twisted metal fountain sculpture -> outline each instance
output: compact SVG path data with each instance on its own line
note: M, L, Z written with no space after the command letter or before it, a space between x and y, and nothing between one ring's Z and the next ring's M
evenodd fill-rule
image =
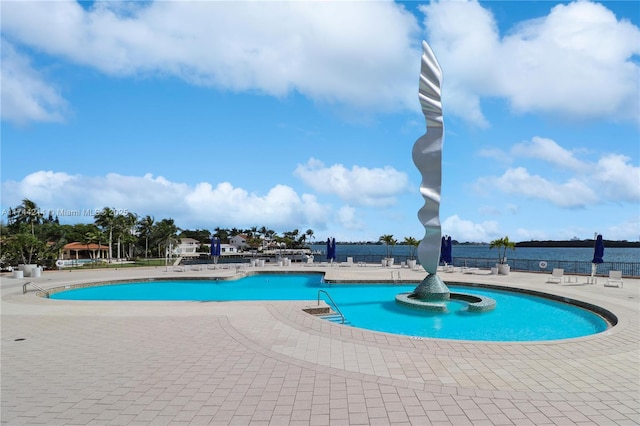
M395 297L399 303L422 309L446 311L445 301L453 298L467 301L469 310L481 311L493 309L495 302L491 299L459 293L450 293L449 289L437 274L441 245L441 227L439 215L442 169L442 153L444 134L444 129L441 94L442 70L430 46L424 40L419 83L419 99L426 122L427 132L414 143L412 155L414 163L422 175L420 191L425 201L424 206L418 211L418 217L425 229L425 235L418 247L418 260L428 274L412 293L402 293Z

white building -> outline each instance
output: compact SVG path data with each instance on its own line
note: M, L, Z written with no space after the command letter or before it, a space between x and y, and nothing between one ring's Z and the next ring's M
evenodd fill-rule
M229 254L233 254L238 253L238 248L237 250L236 246L229 244L221 244L221 255Z
M199 256L198 249L201 245L200 241L190 238L181 238L179 246L175 247L173 251L174 255L178 256L187 257L195 257Z
M245 235L240 234L234 236L229 239L230 243L230 245L234 246L238 249L242 249L246 247L247 247L247 241L248 237Z

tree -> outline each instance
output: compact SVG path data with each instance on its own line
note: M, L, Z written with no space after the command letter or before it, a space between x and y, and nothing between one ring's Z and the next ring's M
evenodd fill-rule
M390 259L392 252L391 246L394 246L397 242L398 241L393 238L393 235L387 234L380 236L379 241L380 241L384 242L386 246L386 257Z
M509 236L505 236L505 237L494 240L490 242L490 249L497 248L498 250L498 259L500 265L506 263L506 253L507 249L515 250L515 243L509 240Z
M8 228L10 235L3 239L2 249L4 257L10 258L14 261L30 264L35 257L37 259L43 256L46 250L46 243L36 236L36 225L42 225L43 213L32 200L25 198L19 206L14 209L9 209Z
M30 225L31 229L31 235L35 237L35 225L42 223L43 215L42 211L37 207L36 203L26 198L22 200L22 204L15 210L13 211L14 219L15 219L14 223L18 224L25 223Z
M312 240L314 237L314 231L311 229L307 229L305 233L306 238L305 239L306 242L307 237L310 242L309 244L313 244Z
M172 253L172 246L178 243L179 241L178 235L179 229L175 224L173 219L162 219L157 225L154 230L154 239L158 246L158 250L160 254L160 248L163 247L167 257L171 257Z
M136 226L138 222L138 215L129 211L126 215L121 215L122 227L121 233L122 243L128 245L128 253L126 257L130 259L134 257L134 253L133 246L136 240L135 236L137 231Z
M210 243L211 233L208 229L197 229L195 230L183 230L179 233L180 238L191 238L196 240L201 243Z
M45 250L45 243L40 240L28 232L22 232L3 238L2 256L12 263L15 262L26 264L32 264L32 260Z
M97 226L93 225L93 229L91 229L85 233L85 238L88 244L94 242L98 244L98 249L97 254L98 258L101 258L101 254L102 252L101 247L101 243L104 237L104 235ZM95 260L95 255L94 258Z
M145 237L145 259L149 258L148 257L148 241L153 229L154 222L154 218L148 215L141 219L138 223L138 231L139 235Z
M112 251L113 233L116 222L116 216L114 211L110 207L106 207L94 215L95 224L103 230L108 236L108 243L109 247L108 258L109 263L111 263L112 257Z
M223 229L217 226L214 230L214 236L219 238L222 243L228 243L229 241L229 230L227 229Z
M412 237L405 237L404 240L404 244L410 246L410 258L413 259L415 258L417 248L419 244L419 241Z

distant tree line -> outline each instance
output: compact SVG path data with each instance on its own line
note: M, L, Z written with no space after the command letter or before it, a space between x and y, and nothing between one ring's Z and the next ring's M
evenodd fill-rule
M516 243L516 247L554 247L575 248L584 247L593 248L595 244L595 239L587 239L585 240L568 240L550 241L552 240L538 241L534 240L521 242ZM640 242L632 242L624 240L620 241L612 240L603 240L605 247L618 248L636 248L640 247Z
M94 223L85 224L63 225L50 212L46 217L44 211L31 200L25 198L20 205L8 210L6 223L0 223L0 263L12 265L36 263L52 267L66 244L77 242L87 245L87 252L90 244L108 245L108 260L114 259L155 258L165 257L179 243L181 238L192 238L201 243L200 251L209 251L205 244L209 243L212 235L219 237L222 243L228 243L230 238L237 235L246 235L248 246L255 249L263 248L268 244L276 244L280 247L293 248L300 248L313 241L315 231L308 229L303 233L297 229L285 232L281 235L270 229L255 226L248 229L233 228L229 229L217 227L213 233L206 229L187 230L179 228L171 218L156 220L153 216L147 215L143 217L131 212L122 213L108 206L94 214Z

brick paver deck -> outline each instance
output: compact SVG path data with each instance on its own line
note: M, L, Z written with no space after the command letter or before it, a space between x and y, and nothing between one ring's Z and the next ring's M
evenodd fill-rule
M3 424L60 424L327 425L463 425L467 424L530 425L640 424L640 280L625 279L624 288L577 284L545 284L545 275L517 273L504 276L441 273L445 281L486 283L546 291L603 306L618 316L618 324L604 333L582 338L549 342L470 342L436 339L420 339L370 331L331 323L300 311L307 302L83 302L41 299L32 289L24 296L21 284L30 280L45 288L104 280L181 276L235 276L236 269L174 272L163 267L77 272L45 272L42 277L19 279L2 276L1 355L1 419ZM424 272L378 267L294 267L253 269L324 271L329 280L388 280L400 273L402 281L420 279Z

